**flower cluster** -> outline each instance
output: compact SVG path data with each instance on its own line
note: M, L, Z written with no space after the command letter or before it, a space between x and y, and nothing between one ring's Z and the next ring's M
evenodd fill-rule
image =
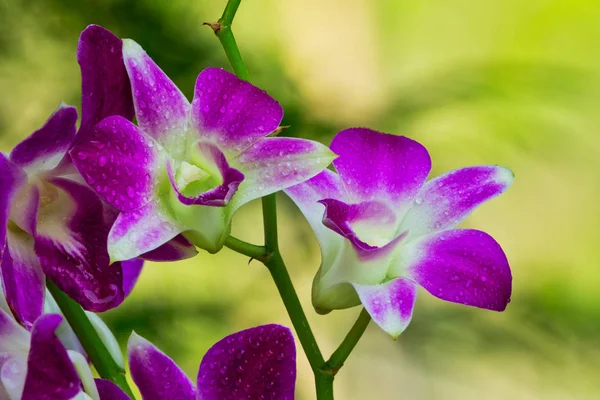
M319 314L362 304L376 324L396 338L410 323L418 285L442 300L498 311L504 310L510 300L512 280L509 264L498 242L482 231L454 228L479 205L505 191L514 179L511 171L498 166L485 165L458 169L427 182L432 163L425 147L411 139L357 127L339 132L329 147L311 140L275 136L284 113L281 106L264 91L222 69L208 68L199 73L191 103L135 41L120 39L100 26L90 26L81 33L77 53L82 75L82 106L79 130L76 108L61 104L44 125L6 154L0 154L0 242L1 280L7 307L0 311L0 399L130 399L114 382L93 378L81 346L59 314L44 312L44 305L54 301L45 288L46 278L88 311L101 312L118 306L133 289L144 260L171 261L193 257L199 248L215 254L225 245L236 210L250 201L283 190L296 203L314 230L321 248L322 262L313 284L312 301ZM195 385L169 357L134 332L128 347L130 372L144 399L219 399L232 398L293 399L295 380L295 346L289 329L276 325L266 325L233 334L218 342L204 357ZM337 173L326 168L332 163Z

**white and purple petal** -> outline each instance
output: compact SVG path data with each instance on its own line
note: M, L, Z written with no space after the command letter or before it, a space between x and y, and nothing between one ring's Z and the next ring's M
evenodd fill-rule
M176 261L191 258L198 254L198 252L194 245L182 235L178 235L166 243L157 248L146 253L140 256L145 260L159 262Z
M75 138L77 117L77 111L75 107L65 105L61 104L58 108L49 118L46 122L43 127L33 133L16 146L10 153L10 158L13 163L23 168L28 174L46 171L53 169L60 163Z
M160 149L153 139L147 136L134 125L123 117L115 116L104 119L87 134L85 139L72 149L70 153L75 165L87 183L97 192L100 197L116 208L122 211L130 211L141 207L148 203L154 196L156 170L161 163Z
M382 133L364 128L352 128L340 132L335 136L330 146L332 151L340 156L332 162L343 181L352 203L374 200L387 202L396 212L399 218L403 217L427 178L431 168L431 161L427 150L419 143L405 137Z
M293 336L288 328L279 325L271 324L256 327L239 332L226 337L210 348L204 357L200 366L197 384L200 398L204 400L241 399L294 400L294 394L296 374L296 354Z
M394 266L389 272L389 276L405 276L417 282L433 295L443 300L502 312L509 303L512 289L512 275L507 259L500 245L489 235L481 231L466 229L457 229L434 233L412 241L398 249L399 256Z
M134 115L133 103L131 89L122 54L122 41L108 30L98 25L89 25L80 35L77 50L77 59L81 69L82 85L82 107L81 124L78 135L77 141L85 139L85 133L93 128L98 122L107 117L117 115L121 116L128 120L132 120Z
M417 285L409 279L401 278L396 278L385 283L374 285L353 285L363 305L371 316L374 322L395 339L404 331L409 324L411 320L417 293Z
M485 165L459 169L449 172L426 183L417 196L414 203L402 223L401 231L408 230L408 237L412 239L418 236L455 227L477 207L484 202L501 194L508 188L514 179L513 173L508 169L498 166Z
M83 391L82 384L75 368L72 363L64 346L56 336L55 331L62 321L62 317L55 314L49 314L41 317L37 320L32 330L31 343L27 364L27 375L23 392L22 400L48 400L71 399Z
M22 231L9 230L7 236L7 244L1 263L2 283L7 303L16 319L27 329L31 329L35 321L43 312L45 293L45 277L34 249L34 238Z
M130 397L124 393L122 389L114 383L108 380L96 378L95 380L96 386L99 392L100 400L130 400Z
M177 87L136 42L126 38L123 42L123 55L125 64L130 80L132 89L137 121L141 130L164 146L171 156L178 160L182 159L185 151L190 105L188 101Z
M287 188L310 179L325 169L335 157L328 147L314 141L295 138L263 138L242 153L232 161L232 165L238 169L244 174L245 178L232 202L232 208L236 209L250 201Z
M196 82L194 99L192 105L192 123L201 138L215 143L225 152L228 157L237 155L265 136L274 131L279 125L283 117L283 110L279 104L264 91L224 70L215 68L207 68L200 73Z
M55 178L48 182L57 189L60 197L55 202L40 209L35 244L35 249L44 272L57 286L87 310L99 312L114 308L122 302L124 297L122 270L117 266L109 266L109 258L106 246L109 226L105 225L102 202L92 190L78 183L60 178Z
M235 168L231 168L224 155L214 144L201 142L197 144L202 163L202 167L183 162L176 172L171 162L167 164L167 171L171 185L177 194L179 201L185 205L199 205L219 207L225 207L237 191L238 187L244 179L244 175ZM203 167L214 171L206 171Z
M23 170L11 162L5 155L0 153L0 186L2 190L0 192L0 257L3 253L5 248L6 240L7 228L12 207L15 199L23 185L27 182L27 176Z
M110 231L108 238L108 251L112 261L129 260L158 248L172 239L186 229L173 217L169 213L158 200L153 200L141 208L133 211L125 212L120 213Z
M141 393L144 400L162 400L167 399L190 400L196 400L197 396L197 391L192 382L176 364L172 359L158 349L151 343L134 332L130 337L128 344L129 365L132 377Z

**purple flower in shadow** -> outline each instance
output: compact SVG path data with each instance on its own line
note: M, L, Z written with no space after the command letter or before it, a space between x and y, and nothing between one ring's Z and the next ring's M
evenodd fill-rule
M289 400L294 398L296 371L294 339L289 329L279 325L272 324L256 327L233 334L223 339L210 348L202 360L197 378L196 386L175 363L174 361L145 339L133 333L128 343L129 363L132 377L139 389L144 400L176 399L181 400L219 400L223 399L240 400L244 399ZM110 381L97 379L96 384L102 400L126 400L130 398Z
M405 137L386 134L363 128L353 128L337 133L330 147L339 157L333 161L337 173L327 170L307 181L285 190L308 220L321 246L322 263L313 283L312 300L317 311L325 313L362 304L381 328L396 338L406 327L411 320L418 284L442 300L503 312L510 300L512 285L511 271L505 255L499 244L485 232L469 229L453 229L479 205L505 191L513 181L513 173L506 168L488 165L458 169L426 182L432 165L429 154L421 144Z
M174 84L136 42L126 39L123 46L123 56L131 85L138 126L121 116L108 117L97 124L88 137L71 151L72 159L88 184L107 202L121 211L108 238L109 255L113 261L131 259L155 249L181 233L195 245L211 252L219 251L229 233L233 214L245 203L306 180L326 168L334 156L327 147L313 141L291 138L265 137L278 128L283 115L282 107L262 90L221 69L209 68L200 73L196 82L194 99L191 104Z

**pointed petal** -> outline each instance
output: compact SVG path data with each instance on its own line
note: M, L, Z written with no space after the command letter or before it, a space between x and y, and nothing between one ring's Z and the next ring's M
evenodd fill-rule
M346 193L340 178L337 174L329 170L325 170L307 181L285 189L285 193L293 200L309 223L318 240L321 249L322 257L322 264L324 268L332 263L339 250L343 244L345 239L337 233L326 227L322 222L325 210L325 206L318 201L329 198L344 201L346 200Z
M200 205L220 207L227 205L236 192L240 184L244 179L244 175L239 171L230 167L223 153L214 145L207 143L198 143L198 147L203 159L207 164L216 169L216 174L219 178L220 184L208 190L199 189L194 187L193 183L185 187L181 187L176 176L176 174L171 163L167 163L167 171L171 185L177 194L179 201L185 205Z
M181 159L185 151L186 134L190 104L183 94L160 68L154 62L137 43L126 38L123 42L123 55L133 91L133 97L138 124L141 130L155 139L176 159Z
M41 317L37 320L32 331L31 344L27 365L27 375L22 400L49 400L70 399L82 391L81 382L74 367L69 358L67 351L55 334L55 330L60 324L63 318L58 315L50 314Z
M508 169L497 166L476 166L455 170L438 177L426 183L418 194L413 205L402 223L401 231L408 230L410 239L418 236L455 227L477 207L484 202L504 192L510 185L514 179L513 173Z
M0 192L0 256L2 256L5 247L7 230L11 208L13 205L15 196L17 196L20 189L27 181L27 176L22 169L15 165L0 152L0 186L2 189Z
M178 235L168 242L153 250L142 255L143 260L159 262L174 261L187 259L195 256L199 253L194 246L182 235Z
M27 173L51 170L57 166L63 158L74 140L76 130L77 112L76 108L62 103L57 110L51 115L43 127L36 131L16 146L9 155L12 162L24 168Z
M328 147L314 141L292 138L266 138L260 140L242 153L233 161L233 165L241 171L246 177L232 201L232 211L253 200L295 185L313 177L325 169L331 162L335 156Z
M49 182L56 187L59 198L53 203L41 208L35 240L35 250L38 255L44 273L62 290L87 310L101 312L115 307L123 301L122 272L118 266L109 266L109 259L106 246L109 227L105 224L102 203L92 190L78 183L60 178L55 178Z
M122 268L123 274L123 289L125 297L129 295L133 289L141 273L144 264L144 260L136 258L131 260L121 261L120 263Z
M396 265L389 271L390 276L406 276L417 282L433 295L443 300L502 312L509 303L512 289L512 276L508 262L500 245L489 235L481 231L466 229L458 229L434 233L412 241L398 250L399 258Z
M122 211L130 211L146 205L154 196L155 182L154 174L158 166L162 162L159 151L154 141L143 133L134 124L119 116L115 116L104 119L87 135L86 139L72 149L70 153L77 168L88 184L109 204Z
M182 226L164 210L158 200L154 200L143 207L134 211L120 213L111 230L108 239L108 249L112 260L115 261L132 259L157 248L166 243L184 230Z
M7 302L16 319L28 329L32 328L34 322L43 312L45 292L45 278L34 250L34 239L24 232L16 232L8 231L7 246L2 259L2 281Z
M207 68L200 73L196 82L194 99L192 105L192 123L197 130L201 138L214 142L225 152L227 156L239 154L263 137L274 131L279 125L283 116L283 110L279 104L265 92L247 82L224 70L215 68Z
M128 344L129 363L132 377L141 393L144 400L161 400L168 399L191 400L196 400L197 392L192 382L185 374L175 363L172 359L158 349L151 343L134 332L130 337Z
M95 381L100 397L100 400L130 400L130 397L125 394L117 385L112 382L108 380L96 378Z
M403 217L429 174L431 167L431 161L427 150L419 143L405 137L387 134L363 128L353 128L339 132L332 141L330 149L340 156L332 162L342 178L348 192L352 199L351 203L371 200L386 201L396 212L399 217Z
M121 116L128 120L132 120L134 115L133 103L130 84L125 67L122 54L122 41L108 30L98 25L89 25L80 35L77 50L77 59L80 66L82 79L82 114L80 132L78 136L78 141L84 139L85 132L89 130L96 124L106 117L117 115Z
M417 285L413 282L404 278L397 278L388 282L377 285L353 285L363 305L371 316L374 322L395 339L404 331L409 324L411 320L417 293Z
M223 339L210 348L204 357L200 366L197 385L202 400L239 399L292 400L294 396L296 373L296 354L293 336L288 328L273 324L261 326L238 332Z

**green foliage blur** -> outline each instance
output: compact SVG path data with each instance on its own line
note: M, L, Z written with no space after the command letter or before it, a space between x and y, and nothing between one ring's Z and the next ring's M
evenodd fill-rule
M514 278L513 299L506 312L499 314L442 302L421 291L411 326L396 342L372 325L336 379L338 399L595 399L600 397L600 223L600 3L595 0L376 0L243 0L234 24L237 40L254 81L284 105L287 134L328 142L339 129L359 125L415 138L430 150L433 161L433 176L458 167L482 163L499 164L511 168L517 177L512 189L479 209L463 225L489 231L504 247L512 266ZM60 101L80 106L80 79L75 53L79 32L92 23L103 25L119 36L136 39L190 99L197 74L207 66L229 67L218 41L202 22L218 20L226 0L169 1L141 0L0 0L0 146L5 152L43 123ZM186 262L147 265L132 296L119 308L103 315L124 347L131 329L153 341L195 377L202 354L223 335L259 324L274 322L290 325L266 268L226 249L213 256L204 253ZM321 346L327 355L338 345L360 310L356 309L317 317L310 305L310 284L320 262L316 240L293 204L281 193L279 200L282 250ZM262 240L260 205L252 202L235 217L234 235L257 244ZM314 399L311 373L299 348L298 399Z

